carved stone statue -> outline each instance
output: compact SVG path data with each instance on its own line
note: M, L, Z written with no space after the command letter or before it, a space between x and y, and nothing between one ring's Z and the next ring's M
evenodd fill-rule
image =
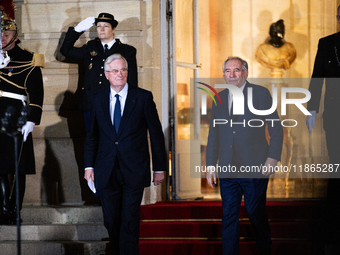
M284 40L284 36L285 30L284 23L282 19L272 24L269 31L270 39L268 42L262 44L257 48L255 56L256 60L262 65L272 70L272 72L278 71L282 73L282 71L276 69L282 69L286 70L290 68L290 66L296 57L296 50L292 43L287 42Z

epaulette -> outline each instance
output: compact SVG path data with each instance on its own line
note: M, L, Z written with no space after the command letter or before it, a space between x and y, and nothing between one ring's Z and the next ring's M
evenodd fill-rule
M31 51L26 48L24 48L24 50L32 54L33 54L35 53Z
M44 54L34 53L33 54L32 65L35 66L43 67L44 69L45 65L45 61Z
M44 54L36 53L33 52L25 48L23 49L33 55L32 61L32 65L35 66L43 67L43 68L45 67L45 63Z

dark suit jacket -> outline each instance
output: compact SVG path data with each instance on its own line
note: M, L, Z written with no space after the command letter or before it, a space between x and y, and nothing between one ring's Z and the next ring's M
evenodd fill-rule
M245 127L241 124L236 124L231 127L228 106L228 100L229 90L227 89L219 93L222 101L222 105L218 102L216 107L213 103L207 148L207 166L214 166L218 163L219 166L225 166L232 165L233 147L236 152L239 163L242 166L263 166L268 157L275 159L280 160L283 140L283 133L280 121L275 121L272 128L271 121L268 130L271 138L269 146L266 139L265 130L265 124L261 127L252 127L248 126L248 121L252 119L259 119L265 122L265 119L280 119L276 111L268 116L260 116L252 114L247 106L248 90L249 87L253 88L253 105L255 109L262 110L270 109L272 104L272 99L269 91L264 87L252 84L247 82L243 90L245 104L244 111L244 115L238 115L233 117L233 122L243 122L245 119ZM227 119L228 123L213 126L213 119ZM247 174L246 176L257 177L263 176L259 173L254 175ZM220 177L230 177L228 173L219 174ZM261 123L253 121L249 124L260 126Z
M148 129L151 143L152 159L152 166L155 171L166 171L166 162L164 138L156 107L153 98L152 93L143 89L129 86L128 93L118 133L115 132L114 127L111 122L109 107L110 107L110 87L105 88L93 96L93 108L91 112L91 118L90 127L85 144L85 167L94 167L95 175L95 182L99 194L106 184L114 168L115 160L118 160L121 173L127 185L132 188L141 188L149 186L151 181L150 166L150 160L148 140Z
M311 93L311 98L307 105L308 110L319 112L319 108L323 83L325 77L326 88L325 92L323 117L325 131L335 123L340 124L339 116L340 104L340 84L339 80L340 76L340 67L338 61L340 62L340 34L337 33L320 39L319 42L313 70L312 79L310 83L309 89Z
M128 73L128 83L131 86L138 86L138 80L136 56L136 49L132 46L121 43L117 38L115 43L108 52L104 53L104 50L100 40L98 38L89 41L81 47L74 47L75 42L77 41L82 33L75 32L73 27L70 27L67 32L62 46L60 52L65 56L72 59L83 60L85 65L85 72L84 83L82 89L81 99L79 105L80 109L86 111L90 111L92 106L92 95L105 87L109 86L109 83L104 74L104 63L107 57L113 54L118 53L122 55L127 60L129 72Z

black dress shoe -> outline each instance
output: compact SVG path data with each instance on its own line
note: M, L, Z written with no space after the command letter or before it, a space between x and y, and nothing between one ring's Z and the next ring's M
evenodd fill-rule
M8 225L9 223L10 215L8 214L4 214L4 213L0 215L0 225Z
M17 224L17 220L16 213L14 213L9 216L8 225L15 225ZM22 223L22 219L20 217L20 224Z

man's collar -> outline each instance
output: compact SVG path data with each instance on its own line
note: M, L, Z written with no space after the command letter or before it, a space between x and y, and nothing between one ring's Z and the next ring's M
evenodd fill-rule
M112 98L117 94L118 94L122 97L126 97L126 96L128 92L128 83L126 83L123 89L117 93L117 92L113 90L111 86L110 87L111 98Z
M248 82L246 80L242 87L239 88L242 90L243 93L246 83Z
M243 92L245 87L247 83L247 82L246 80L242 87L238 88L241 89L242 93ZM233 93L229 93L229 98L231 98L232 94Z

